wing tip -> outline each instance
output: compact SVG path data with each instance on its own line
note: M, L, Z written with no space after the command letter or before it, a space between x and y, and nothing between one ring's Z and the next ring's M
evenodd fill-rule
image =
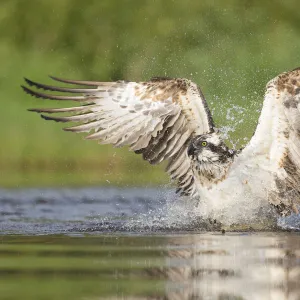
M21 87L25 93L30 95L31 96L39 98L37 94L35 92L24 85L21 85Z
M31 80L26 77L23 77L24 81L30 86L36 86L35 82Z
M27 109L27 111L32 112L40 113L39 109L32 108L28 108L30 109Z
M69 121L64 119L64 118L49 116L44 114L40 114L41 118L48 121L51 120L49 121L62 122L67 122Z
M61 81L63 80L57 77L52 75L48 75L49 78L55 81L63 82Z
M46 115L42 114L40 114L40 117L45 120L52 120L52 121L54 120L50 117Z
M77 131L72 128L74 127L67 127L63 128L63 131L70 132L75 132Z
M76 80L64 79L55 76L49 75L48 75L52 80L64 83L76 85L91 86L96 87L104 84L103 82L89 81Z

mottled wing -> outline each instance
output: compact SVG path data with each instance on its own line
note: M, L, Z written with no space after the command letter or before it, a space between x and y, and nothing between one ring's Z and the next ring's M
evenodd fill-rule
M177 182L180 192L187 195L192 195L196 192L190 158L187 155L187 146L192 136L210 132L213 128L213 121L205 100L199 88L191 81L183 79L154 78L148 82L127 82L123 81L113 82L96 82L65 80L52 77L54 80L83 87L70 88L45 85L26 79L27 84L38 89L64 93L63 95L47 94L36 91L23 86L24 91L38 98L57 100L70 100L80 102L78 106L67 108L45 108L31 109L31 111L42 113L42 117L47 120L54 120L60 122L78 122L79 125L68 127L63 130L77 132L88 132L87 139L96 140L102 144L111 144L117 147L128 145L130 149L142 155L144 159L155 165L165 160L169 161L167 170L173 179ZM66 116L51 115L54 113L70 113Z
M278 76L269 82L267 87L262 111L256 131L248 146L244 149L242 153L249 162L253 156L259 164L259 158L264 155L269 160L269 164L264 163L260 166L262 171L268 169L272 173L274 185L273 189L269 194L269 201L276 206L279 211L283 214L287 214L293 211L297 211L297 204L300 204L300 70L299 68L292 71L283 73Z

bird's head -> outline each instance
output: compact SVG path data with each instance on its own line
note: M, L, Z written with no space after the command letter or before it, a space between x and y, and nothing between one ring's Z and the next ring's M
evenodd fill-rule
M232 150L227 147L222 139L218 133L215 132L197 136L192 139L188 147L188 156L199 163L226 163L232 159L236 152L235 150Z

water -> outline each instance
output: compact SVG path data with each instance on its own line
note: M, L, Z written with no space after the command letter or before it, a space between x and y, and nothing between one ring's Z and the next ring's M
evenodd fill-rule
M0 190L0 240L0 291L1 299L226 299L300 299L300 231L300 216L292 216L287 219L280 219L276 230L253 232L227 232L222 234L220 225L202 221L188 220L188 212L182 211L183 218L179 218L178 209L170 210L177 213L173 216L167 215L166 207L170 211L169 200L173 200L173 207L181 208L172 191L153 189L91 189L44 189Z

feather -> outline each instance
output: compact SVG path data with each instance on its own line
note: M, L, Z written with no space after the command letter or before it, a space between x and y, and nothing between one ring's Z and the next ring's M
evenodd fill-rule
M73 88L69 88L52 86L39 83L32 81L26 78L24 78L24 79L29 86L33 86L44 90L53 91L65 92L72 93L85 93L89 94L90 93L94 93L100 91L97 89L89 89Z
M40 108L28 109L28 111L40 113L54 113L71 112L80 112L82 113L91 111L92 108L96 106L91 105L87 105L85 106L76 107L64 108Z
M73 88L42 84L25 78L26 84L33 88L56 92L76 94L81 95L57 95L42 93L22 85L23 90L27 93L38 98L54 100L70 100L88 103L88 105L66 108L34 108L29 111L41 113L44 119L62 122L79 122L80 125L64 128L65 131L80 132L89 132L85 139L97 140L102 144L111 143L116 147L128 146L137 153L143 154L143 158L147 160L153 165L169 159L169 169L175 179L181 177L177 184L183 187L182 191L193 190L190 186L192 181L187 174L191 174L192 166L190 158L185 155L190 138L196 134L209 132L211 128L210 112L205 105L206 103L203 95L194 90L196 85L185 79L155 78L147 82L128 82L124 81L106 82L71 80L49 76L54 80L63 83L82 86ZM54 113L70 113L70 116L55 116ZM42 114L47 113L52 115Z
M21 86L26 93L37 98L47 99L52 100L64 100L83 101L87 101L92 99L90 97L89 99L83 96L65 96L51 95L42 93L35 91L32 90L24 86Z
M49 75L50 78L56 81L65 83L70 84L80 85L95 86L110 86L114 83L108 82L102 82L88 81L72 80L62 79L57 77L51 76Z
M40 116L46 120L52 120L58 122L85 122L93 120L99 117L98 116L96 113L87 113L85 114L72 116L64 117L51 116L43 115L43 114Z
M98 120L100 121L95 121L80 125L76 126L69 127L65 128L63 128L64 131L79 132L89 132L93 129L97 129L100 128L102 120Z

